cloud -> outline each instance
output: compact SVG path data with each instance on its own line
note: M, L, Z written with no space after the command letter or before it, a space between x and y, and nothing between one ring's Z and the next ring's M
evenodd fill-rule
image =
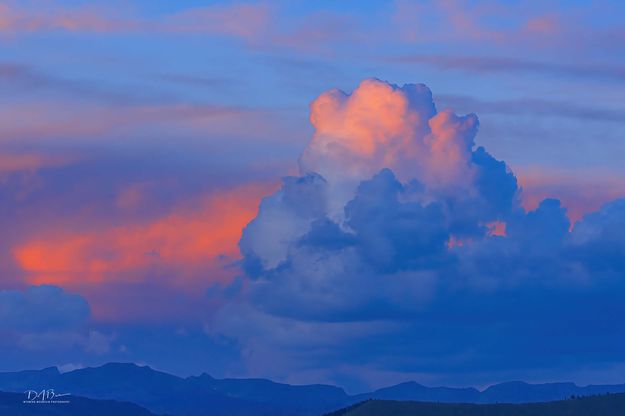
M114 336L104 334L94 330L88 330L84 331L67 331L53 332L49 331L43 332L31 332L20 335L16 343L24 349L32 351L45 351L49 353L51 349L58 350L70 350L78 348L88 354L97 355L105 354L109 352Z
M79 224L69 224L59 229L40 230L36 236L27 235L13 247L14 260L30 284L53 284L73 288L90 299L96 320L154 320L167 314L169 319L192 313L185 306L195 301L208 286L228 284L233 278L236 271L228 265L240 258L237 244L243 227L255 215L258 198L271 189L271 185L259 183L243 185L228 191L216 191L206 197L173 208L172 212L146 221L137 220L116 226L92 224L90 228ZM166 307L154 311L153 302L164 296L170 299ZM151 291L145 291L144 285L149 282ZM141 301L129 301L140 294Z
M272 2L220 2L198 7L177 7L168 12L149 15L141 14L134 8L113 8L105 3L74 6L53 4L42 5L38 3L24 2L0 2L0 34L9 37L38 32L56 32L114 34L141 34L145 33L173 35L211 36L241 40L249 47L270 49L276 47L283 48L313 50L328 49L338 40L354 37L354 32L345 28L354 27L356 22L349 15L336 13L322 8L298 17L298 12L292 13L288 6L279 9Z
M316 131L300 159L300 176L285 178L282 188L262 201L257 216L247 225L239 242L247 281L206 331L236 339L247 352L243 358L251 370L262 367L260 361L272 356L282 357L272 373L278 376L314 369L336 380L343 376L331 368L349 368L355 378L374 372L422 374L432 381L461 383L492 382L500 375L531 379L533 370L552 374L620 362L619 348L625 347L625 326L614 320L625 311L619 299L625 291L624 203L619 200L585 216L573 228L559 199L545 198L529 211L521 205L522 193L510 168L473 143L478 124L476 115L462 116L435 108L429 89L422 85L395 86L378 80L364 80L350 95L335 89L323 94L311 104L311 121ZM292 328L294 338L306 339L306 348L298 349L280 341L283 328ZM244 321L234 324L229 316L247 316ZM332 334L341 328L345 337L335 340ZM262 338L249 326L261 328ZM373 368L361 364L375 361Z
M72 8L48 7L29 5L32 7L21 7L12 2L4 2L0 7L0 31L9 34L24 32L63 30L77 32L85 31L90 32L106 32L114 30L126 30L135 28L134 22L120 20L110 15L110 10L92 6L85 6Z
M486 113L516 116L525 115L543 117L553 116L581 120L592 120L619 123L625 122L625 112L617 109L603 108L597 106L573 104L566 102L549 100L531 99L499 100L488 101L466 96L452 95L438 95L437 99L444 104L453 108L470 108L474 109L482 114Z
M69 293L56 286L44 285L40 286L31 286L24 290L0 290L0 330L21 330L26 331L41 330L46 331L64 329L72 329L84 323L90 314L90 309L88 304L81 296Z
M268 5L260 3L241 3L239 4L215 4L210 6L187 9L168 17L161 27L166 31L185 33L214 33L241 38L252 42L271 27L272 11Z
M588 66L580 64L569 66L561 62L577 62L580 52L599 57L594 52L610 50L616 52L622 49L621 43L615 40L623 39L623 30L616 22L612 23L607 16L621 11L611 5L603 4L599 6L587 4L578 4L574 11L561 2L547 4L543 2L526 3L454 0L413 2L400 0L395 2L394 12L391 18L392 24L383 26L388 35L390 26L394 37L412 44L420 44L427 49L433 45L451 46L465 54L469 51L488 49L509 56L511 50L515 51L514 56L544 56L551 59L557 56L565 59L550 64L512 59L490 58L453 56L445 57L446 63L439 62L443 67L455 60L463 66L482 66L481 60L492 59L491 63L500 70L513 60L517 62L511 66L520 70L558 72L569 69L578 76L586 76L585 72L596 70L608 79L615 78L622 81L622 71L616 67ZM420 56L428 60L435 57ZM594 19L599 16L601 23Z
M67 291L61 287L49 285L29 286L21 290L15 289L0 290L0 352L6 357L21 359L42 353L48 357L71 352L88 356L106 354L109 350L115 335L104 333L91 327L91 309L84 297Z
M40 169L64 166L75 159L68 155L51 155L40 152L12 152L10 153L6 151L0 154L0 181L4 177L11 174L23 172L33 173Z
M87 79L64 77L45 71L39 66L14 62L0 62L0 90L13 98L21 97L42 101L56 96L59 102L64 98L72 98L83 102L95 101L111 105L146 104L154 104L160 98L162 102L162 93L159 97L153 92L139 91L135 88L131 91L126 87L104 83L101 79L96 81ZM12 100L11 105L16 105Z
M326 217L340 222L348 214L346 205L354 196L361 183L386 168L392 169L379 180L395 182L395 173L401 183L410 183L405 198L423 202L439 198L448 200L442 210L463 210L467 218L452 219L454 231L464 234L480 229L472 211L478 207L487 213L481 220L492 221L506 216L515 207L516 181L504 164L495 160L482 148L472 150L478 123L476 115L458 116L450 111L436 112L431 93L424 85L408 84L401 88L374 79L364 80L350 96L336 89L323 94L311 104L311 121L316 130L313 138L300 157L301 178L288 178L278 194L263 200L258 218L251 223L241 242L242 251L264 264L273 266L286 258L288 247L302 237L314 220ZM275 247L272 253L266 252Z
M138 16L129 9L122 10L99 5L85 5L69 7L50 4L45 6L30 4L16 6L15 2L0 4L0 33L13 34L47 31L60 31L90 33L157 32L174 33L204 33L222 35L251 40L267 28L270 22L270 10L266 5L246 3L225 5L221 4L192 8L168 14L159 18L149 18Z
M235 135L245 127L236 127L232 121L247 118L257 126L267 123L267 111L207 104L198 104L194 105L182 103L131 105L102 105L98 103L83 103L54 100L50 103L42 102L14 105L4 108L0 115L0 120L6 127L0 135L0 141L4 143L9 142L55 140L84 140L88 138L95 140L105 135L109 138L117 135L130 133L137 137L145 135L156 125L160 125L164 128L180 127L198 131L198 126L211 126L226 135Z
M563 76L593 79L601 79L620 82L625 80L625 67L616 65L581 64L576 63L572 64L553 62L528 60L509 57L476 56L417 55L394 57L392 61L409 64L423 64L446 70L459 70L477 73L540 73L555 76Z
M455 182L461 182L468 173L470 153L478 123L475 116L458 117L448 112L436 113L430 92L424 85L407 85L400 89L373 79L363 81L350 96L336 89L323 94L311 104L311 122L315 129L315 135L299 160L302 171L318 172L332 183L346 180L361 181L384 167L392 168L404 180L410 177L423 180L436 187L443 187ZM377 113L375 119L369 116Z
M525 166L517 168L519 181L522 188L521 199L525 210L534 210L544 198L553 197L560 199L567 208L567 214L572 223L576 223L587 214L601 209L604 204L615 199L625 196L625 179L608 172L587 172L581 177L577 171L559 170L533 166Z
M0 265L6 286L29 284L54 284L79 293L89 300L96 322L149 322L180 321L192 317L197 310L211 308L202 295L209 286L229 283L237 271L229 265L240 257L237 245L243 226L255 215L259 198L275 188L277 172L286 171L284 166L271 164L282 150L242 133L244 139L230 140L228 146L214 146L225 138L215 128L207 138L206 132L212 123L211 112L200 111L190 119L196 124L197 141L180 138L184 134L178 126L192 121L171 121L177 126L168 132L163 128L153 128L159 134L151 137L149 146L141 140L124 146L123 151L92 142L76 147L76 143L29 143L21 137L13 136L0 153L0 198L3 208L2 222L4 237L0 243ZM287 135L274 130L265 130L255 123L243 123L234 111L224 116L242 128L260 135L283 137ZM271 123L267 115L253 112L258 123ZM171 117L165 105L154 120ZM113 112L123 118L128 117L123 106ZM107 116L88 105L89 109L102 120ZM42 132L51 133L53 129L40 124ZM272 154L259 163L257 157L266 153ZM58 111L60 106L50 106L50 112ZM153 304L163 302L163 307L154 309ZM85 138L75 131L77 140Z

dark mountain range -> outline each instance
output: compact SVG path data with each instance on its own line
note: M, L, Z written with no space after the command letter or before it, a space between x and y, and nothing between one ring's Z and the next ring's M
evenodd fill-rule
M203 386L230 397L255 401L302 411L309 409L334 408L348 402L350 398L343 389L334 386L317 384L313 385L293 385L278 383L264 379L216 379L204 374L198 377L190 377L186 380L199 386Z
M625 393L625 384L613 385L600 385L578 386L573 383L556 383L532 384L516 381L493 385L482 391L472 388L427 387L414 382L408 382L380 389L373 392L354 396L354 398L360 401L371 399L382 400L396 400L427 401L449 403L527 403L562 400L575 396L589 396L610 393Z
M499 384L482 391L472 388L427 387L414 382L404 383L359 395L348 395L340 388L327 385L304 385L300 386L278 383L263 379L216 379L206 374L184 378L154 370L149 367L123 363L110 363L100 367L80 369L61 374L56 367L0 374L0 391L19 392L52 388L91 399L127 401L135 403L157 414L170 414L174 416L214 415L295 416L318 415L365 400L402 400L449 403L525 403L560 400L575 396L587 396L599 394L625 392L625 385L579 387L572 383L532 384L517 382Z
M560 401L537 403L513 404L459 404L405 401L371 400L362 402L329 414L326 416L384 416L388 415L399 416L595 416L608 416L625 415L625 394L613 394L609 395L576 398Z
M131 401L147 408L154 412L188 416L209 414L219 416L257 415L261 416L316 415L339 408L350 402L348 395L340 388L322 385L294 386L261 379L215 379L205 374L197 377L182 378L154 370L149 367L122 363L110 363L96 368L87 368L61 373L55 368L49 368L39 371L25 371L10 373L0 373L0 391L22 392L29 389L38 390L53 388L58 391L66 391L72 394L92 398Z
M380 389L373 392L359 395L355 397L358 401L371 399L384 400L403 400L426 401L457 403L477 403L480 399L481 392L474 388L427 387L415 382L407 382L396 385Z
M14 393L0 392L0 415L15 416L109 416L113 415L118 416L157 416L148 410L133 403L110 400L97 400L74 396L68 398L69 403L56 404L52 403L24 403L25 397L25 393Z

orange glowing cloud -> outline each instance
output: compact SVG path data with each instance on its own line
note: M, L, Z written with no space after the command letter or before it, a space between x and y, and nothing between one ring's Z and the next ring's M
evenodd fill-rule
M487 231L488 229L487 234L490 236L494 236L505 237L507 234L507 227L505 222L499 221L494 221L487 224L486 223Z
M167 283L181 288L213 283L217 282L226 283L234 274L223 267L238 258L239 253L237 244L244 226L255 216L260 198L272 190L272 186L265 184L256 184L214 194L194 206L180 207L168 215L150 222L82 232L69 232L46 235L33 239L15 248L14 256L18 264L27 275L28 282L32 284L54 284L64 286L96 285L120 281L135 282L153 279L166 279Z
M506 237L506 223L501 221L494 221L484 224L486 228L486 234L490 237ZM446 243L446 247L449 249L453 249L459 247L463 247L472 244L473 240L472 238L460 238L455 235L450 235L450 236Z
M332 90L321 95L312 103L310 119L316 130L316 140L322 140L324 136L332 135L337 138L336 142L340 144L347 151L354 154L370 157L392 145L394 140L398 138L404 138L412 134L412 127L406 122L406 118L410 116L407 98L401 90L393 89L392 85L374 80L364 80L346 102L343 93L337 90ZM391 163L397 155L392 152L384 155Z
M471 157L478 121L476 115L459 116L448 110L436 112L430 90L423 84L407 84L401 87L375 79L366 79L350 95L335 89L322 94L312 103L310 120L315 129L315 134L300 158L301 173L317 172L330 182L333 202L339 208L353 196L353 191L360 181L368 179L384 168L391 168L401 182L416 179L425 185L430 191L444 193L458 189L471 193L474 178Z
M428 168L426 177L432 182L443 185L450 183L467 186L465 185L472 180L472 171L468 168L472 150L473 142L477 129L478 122L477 117L473 114L463 117L458 116L450 110L444 110L429 120L431 134L427 136L426 141L430 148L430 155L426 160Z

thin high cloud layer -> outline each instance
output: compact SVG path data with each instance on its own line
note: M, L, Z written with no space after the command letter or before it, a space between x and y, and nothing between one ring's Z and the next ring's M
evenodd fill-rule
M578 13L567 13L567 4L493 4L489 1L468 2L461 0L429 1L396 1L389 4L368 4L361 9L373 11L375 15L374 21L364 18L361 13L350 13L323 2L304 8L281 1L235 2L216 1L209 5L188 6L181 2L153 13L160 8L147 1L138 1L134 7L112 7L108 2L98 1L80 5L3 0L0 4L0 36L11 37L34 33L59 32L109 34L155 33L164 34L208 35L243 40L246 45L263 49L282 48L301 50L332 51L350 41L366 41L371 44L386 45L389 41L407 44L443 42L460 45L476 42L506 51L511 45L524 49L556 50L565 48L570 52L580 47L591 50L598 47L620 49L619 41L606 44L606 40L623 39L622 29L617 24L597 25L593 19L583 19L587 15L592 15L596 8L584 5L577 5ZM590 30L580 34L580 25Z
M407 63L426 64L445 70L459 70L476 73L509 73L513 72L526 73L542 73L554 76L560 76L591 79L603 79L621 82L625 80L625 67L621 65L608 65L568 64L531 61L513 58L463 56L416 55L396 58L397 62Z
M245 229L240 243L248 283L240 303L229 305L209 330L241 340L250 368L258 368L262 359L285 364L273 370L272 376L314 368L331 380L349 376L364 379L360 364L369 363L366 372L426 374L432 379L477 382L467 374L488 373L491 382L501 373L527 379L529 369L561 371L573 368L607 365L622 361L620 352L625 346L625 326L614 319L625 312L621 298L625 290L625 200L617 200L586 216L571 229L566 210L557 199L545 199L529 213L520 205L520 189L511 170L474 143L478 123L476 115L459 116L448 110L436 111L428 87L410 84L400 87L373 79L363 81L350 95L334 89L321 95L311 106L311 120L317 131L300 158L301 176L286 178L281 189L261 202L258 215ZM338 365L349 368L348 375L330 369ZM342 337L330 339L338 331Z
M248 4L244 3L231 5L217 4L204 7L191 8L170 14L161 19L151 19L135 15L131 10L127 9L125 14L104 4L97 4L69 7L58 6L50 3L41 8L41 4L33 3L24 5L12 2L2 2L0 6L0 33L11 34L56 31L91 33L163 32L168 33L204 33L229 36L251 40L256 35L266 29L269 23L269 8L261 4Z

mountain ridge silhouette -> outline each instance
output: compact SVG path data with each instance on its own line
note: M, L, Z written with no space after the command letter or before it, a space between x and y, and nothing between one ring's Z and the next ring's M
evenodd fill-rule
M261 378L215 378L206 373L197 376L181 377L132 363L108 363L98 367L87 367L62 373L55 366L42 369L0 373L0 391L20 392L50 388L93 399L128 401L144 407L154 413L191 416L204 414L242 416L252 415L269 416L303 416L324 414L366 400L401 400L448 403L528 403L560 400L575 396L590 396L600 394L625 392L625 384L577 386L573 383L555 383L531 384L518 381L496 384L482 390L470 387L461 388L449 387L428 387L413 381L396 384L366 393L351 395L339 387L324 384L294 385L276 382Z

